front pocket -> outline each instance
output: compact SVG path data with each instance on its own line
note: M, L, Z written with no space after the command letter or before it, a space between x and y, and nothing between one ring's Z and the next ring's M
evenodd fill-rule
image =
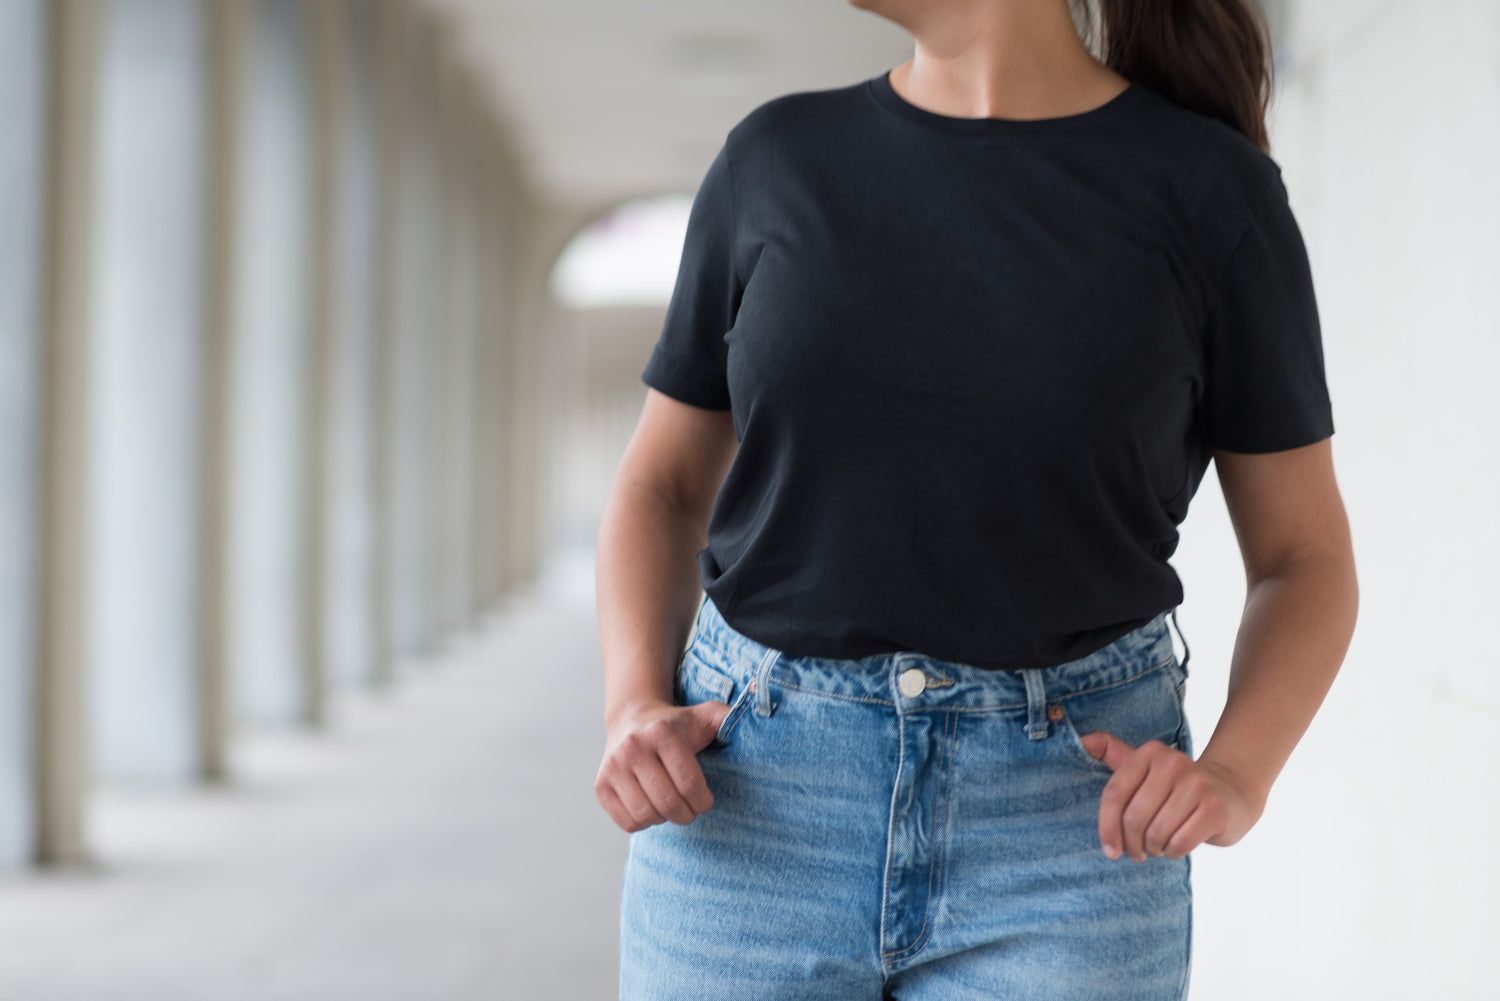
M755 683L753 679L747 682L738 681L729 668L719 666L719 662L713 659L718 653L711 648L703 649L693 646L686 651L678 668L677 683L679 704L692 705L708 701L729 702L730 710L719 726L713 741L714 746L725 744L738 721L753 702Z
M691 705L706 701L728 701L736 682L726 671L708 662L696 646L691 646L684 654L678 666L676 682L681 705Z
M731 704L730 710L719 727L714 739L714 743L720 745L726 744L732 731L751 703L755 688L755 682L753 678L749 683L743 686L738 695Z
M1185 729L1178 677L1167 669L1169 662L1124 682L1097 690L1068 695L1049 701L1049 707L1061 706L1061 719L1056 720L1060 740L1074 758L1091 769L1113 773L1109 766L1089 753L1082 742L1082 735L1097 730L1104 730L1135 748L1154 739L1177 749Z
M1068 717L1064 716L1057 724L1061 740L1066 748L1082 763L1105 774L1112 774L1113 769L1101 760L1093 756L1082 743L1081 736ZM1095 726L1090 729L1109 729Z

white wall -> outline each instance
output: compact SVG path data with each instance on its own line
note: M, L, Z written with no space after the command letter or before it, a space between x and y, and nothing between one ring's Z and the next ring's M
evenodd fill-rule
M1500 927L1492 908L1500 896L1500 865L1493 845L1500 795L1500 658L1490 630L1500 604L1500 530L1495 522L1500 485L1500 397L1492 385L1500 354L1500 314L1493 296L1500 270L1500 6L1489 0L1370 4L1359 0L1307 0L1293 5L1287 76L1273 112L1272 143L1312 257L1334 413L1336 469L1351 519L1361 586L1360 620L1340 678L1273 791L1264 818L1239 845L1194 852L1196 910L1193 997L1210 1001L1275 998L1500 998ZM1188 714L1201 749L1221 709L1243 591L1241 566L1216 479L1209 474L1195 499L1175 563L1188 593L1180 618L1192 651Z
M302 657L299 608L305 600L301 503L308 424L304 408L309 339L309 275L310 95L307 14L296 0L254 0L248 33L241 152L236 261L239 286L235 299L234 469L232 675L237 716L251 723L272 724L295 721L302 710Z
M90 680L92 757L99 776L132 780L181 780L194 774L198 756L197 699L200 473L203 221L206 75L202 11L197 0L133 0L109 4L105 16L99 85L97 229L96 233L92 435Z

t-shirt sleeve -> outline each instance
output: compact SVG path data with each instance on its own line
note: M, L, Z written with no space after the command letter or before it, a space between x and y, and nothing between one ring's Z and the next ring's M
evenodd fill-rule
M1286 188L1278 173L1258 204L1251 223L1235 245L1222 271L1216 299L1205 322L1204 345L1207 368L1205 404L1206 439L1210 447L1236 452L1263 453L1308 445L1331 435L1334 430L1325 373L1319 317L1307 249L1290 207Z
M728 410L731 406L726 367L727 353L725 335L734 322L742 287L734 262L735 218L727 139L708 169L691 206L678 272L660 335L641 376L645 384L686 403L705 409Z

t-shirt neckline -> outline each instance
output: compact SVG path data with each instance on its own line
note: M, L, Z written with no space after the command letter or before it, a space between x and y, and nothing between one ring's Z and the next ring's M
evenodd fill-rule
M1104 122L1117 117L1138 101L1146 90L1137 81L1130 81L1122 91L1105 103L1077 114L1034 119L1018 119L989 117L969 118L945 115L922 108L909 102L898 94L891 85L888 70L866 81L866 90L881 107L907 120L926 127L952 132L969 134L1008 135L1064 130Z

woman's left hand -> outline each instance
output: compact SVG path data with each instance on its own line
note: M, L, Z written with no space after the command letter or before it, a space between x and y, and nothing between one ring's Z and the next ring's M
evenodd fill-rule
M1258 820L1264 808L1264 800L1231 773L1208 760L1194 760L1184 752L1155 739L1135 747L1105 731L1095 730L1080 736L1086 750L1114 770L1100 798L1099 835L1105 855L1114 860L1125 854L1140 863L1150 856L1181 858L1202 843L1228 847L1241 839Z

